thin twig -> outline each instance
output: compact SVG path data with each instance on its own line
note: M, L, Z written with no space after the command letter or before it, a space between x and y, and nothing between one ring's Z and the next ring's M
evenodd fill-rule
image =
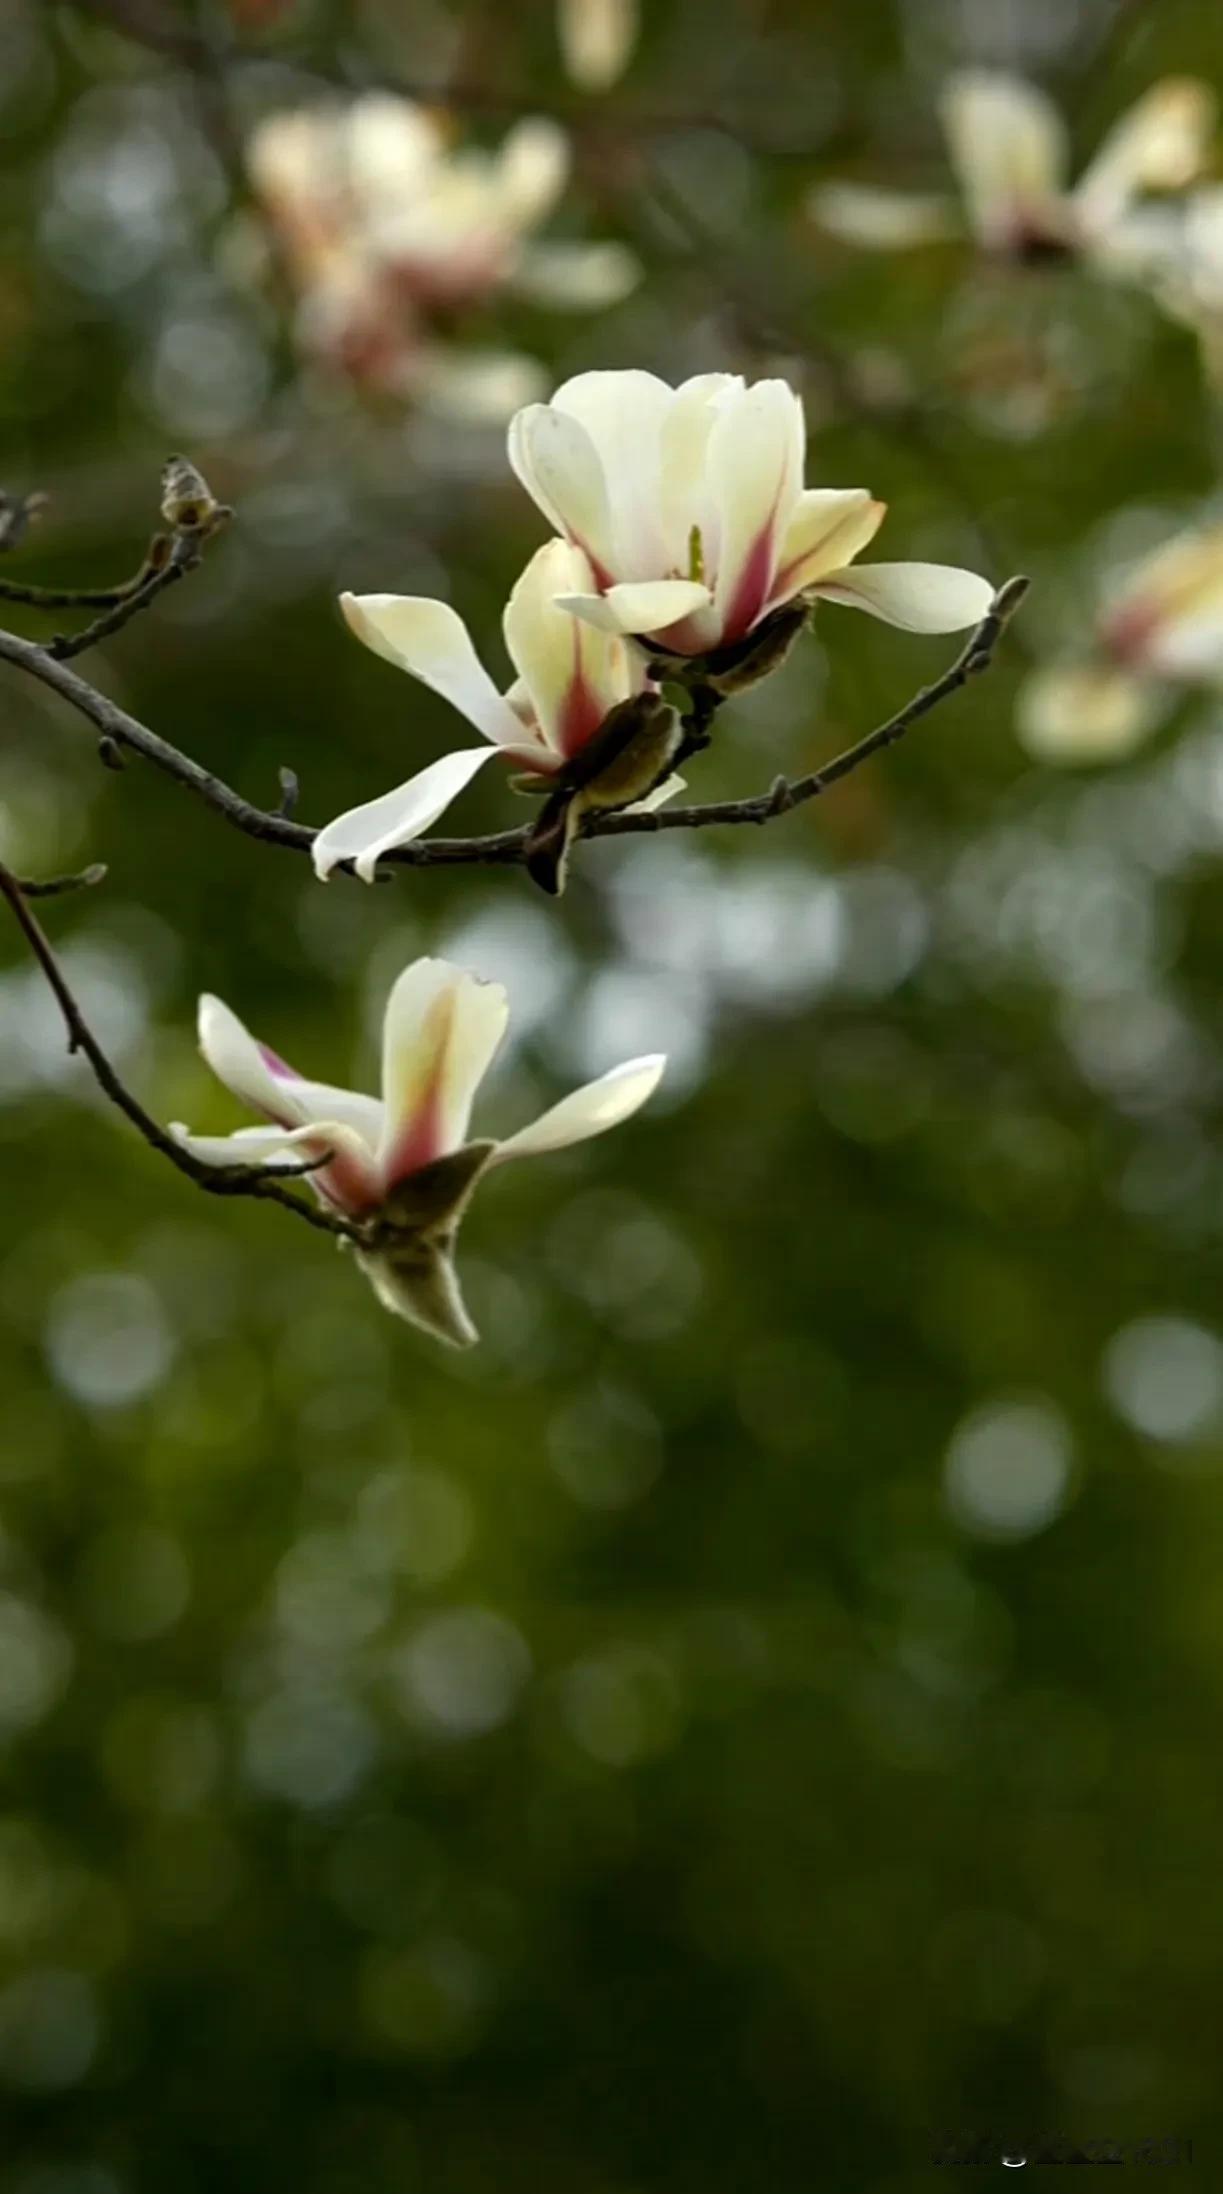
M100 884L108 873L105 863L93 863L82 871L41 879L14 879L24 899L64 896Z
M180 535L169 546L169 553L147 573L130 591L120 593L98 617L74 635L56 635L48 644L48 653L62 662L81 653L119 630L145 609L164 590L181 579L201 561L203 541L196 537Z
M755 798L642 813L630 810L596 813L585 819L585 838L765 821L822 793L902 734L991 664L1001 637L1028 589L1028 580L1016 576L1004 584L958 658L938 680L920 690L901 710L818 771L787 786L784 798L776 787ZM248 837L308 854L317 832L287 816L258 807L97 690L70 667L30 641L0 630L0 656L60 695L89 720L115 751L134 751L181 784ZM458 839L422 838L384 855L387 866L423 867L471 864L518 865L525 859L528 827L486 836Z
M162 567L173 545L165 534L154 534L137 571L129 579L105 588L61 588L14 580L0 575L0 598L39 609L86 608L110 609L129 599L146 585L150 577Z
M360 1240L359 1231L340 1219L305 1204L278 1185L282 1180L301 1177L327 1162L329 1153L313 1160L256 1167L243 1165L212 1167L197 1159L150 1115L128 1089L90 1029L53 948L27 902L27 889L9 869L0 863L0 894L7 900L59 1006L67 1033L69 1052L82 1052L103 1092L135 1127L147 1143L179 1171L208 1193L272 1200L320 1230L347 1239Z

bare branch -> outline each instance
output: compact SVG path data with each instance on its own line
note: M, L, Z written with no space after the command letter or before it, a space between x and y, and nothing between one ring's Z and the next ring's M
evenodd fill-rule
M823 793L905 732L991 664L999 642L1028 589L1027 578L1014 577L1001 586L987 614L955 662L938 680L921 689L900 711L819 770L792 783L780 779L766 794L741 800L644 812L629 810L595 813L586 818L582 836L591 838L667 830L764 822ZM307 854L317 832L282 812L259 808L104 695L63 662L31 642L0 629L0 659L8 661L63 697L96 727L107 755L135 752L181 784L248 837ZM386 866L518 865L524 861L529 830L524 828L485 836L455 839L423 838L383 856Z
M14 879L24 899L63 896L101 884L108 872L104 863L93 863L82 871L41 879Z
M28 888L0 863L0 894L6 899L58 1003L68 1037L68 1051L83 1053L105 1095L134 1125L147 1143L179 1171L208 1193L272 1200L323 1232L351 1240L361 1240L360 1231L339 1218L304 1203L278 1185L285 1179L299 1178L327 1162L328 1153L315 1160L256 1167L241 1165L214 1168L201 1162L155 1121L128 1089L89 1026L48 938L26 901ZM52 888L69 888L97 879L87 871L76 879L57 879Z

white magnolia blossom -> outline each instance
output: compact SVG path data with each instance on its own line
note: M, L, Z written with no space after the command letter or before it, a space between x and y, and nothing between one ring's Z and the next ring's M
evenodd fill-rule
M1216 103L1209 85L1187 77L1162 79L1116 122L1076 184L1070 183L1068 131L1058 110L1037 86L1006 72L972 69L955 74L945 86L938 109L961 196L903 194L862 183L836 182L819 185L808 202L823 228L854 244L881 249L923 244L970 233L987 253L1019 258L1076 251L1124 263L1126 226L1144 192L1180 190L1201 173L1208 157Z
M317 834L311 851L316 873L324 881L339 862L352 861L359 876L371 882L379 856L427 831L488 760L497 756L542 780L556 775L599 730L612 708L648 687L644 659L621 638L580 624L556 600L593 585L593 574L581 549L555 539L536 552L512 591L503 616L504 638L517 678L503 695L481 663L462 618L448 605L429 598L388 595L341 596L341 608L353 633L373 650L446 698L482 736L483 744L448 753L388 793L338 816ZM674 778L651 795L650 806L678 788Z
M561 50L568 76L583 90L598 93L609 88L621 77L635 49L639 28L639 0L557 0L557 21Z
M1016 726L1024 744L1038 759L1074 763L1121 759L1136 748L1165 715L1172 688L1201 686L1223 690L1223 526L1217 525L1180 533L1138 563L1104 592L1095 627L1096 655L1089 661L1047 666L1033 674L1020 694Z
M927 563L854 564L882 522L887 507L864 490L804 488L805 425L801 397L779 378L747 385L740 376L711 372L673 387L647 371L586 372L562 385L549 404L524 408L509 424L510 464L547 519L586 558L593 580L561 594L562 605L584 623L610 635L641 635L678 654L702 654L743 640L773 611L797 599L824 598L858 608L908 630L927 633L960 630L980 621L992 600L990 584L971 572Z
M271 113L255 128L246 150L249 172L278 242L281 259L298 293L302 345L364 383L399 394L432 396L462 411L482 410L506 387L519 390L534 383L534 362L521 359L516 384L501 353L481 374L482 353L468 353L436 338L437 326L507 286L545 303L581 310L602 308L626 294L637 278L637 265L623 248L612 243L532 245L529 238L554 208L569 175L570 151L564 132L545 119L517 124L496 153L454 145L444 118L392 93L369 93L349 102Z
M230 1092L270 1123L219 1137L193 1135L177 1124L172 1132L196 1158L210 1165L265 1164L287 1158L325 1160L307 1178L323 1206L367 1227L372 1243L356 1255L386 1307L459 1346L477 1338L462 1303L452 1264L454 1234L472 1188L482 1173L511 1159L545 1154L603 1133L638 1111L658 1085L666 1061L662 1054L632 1059L571 1093L523 1129L499 1142L470 1139L472 1103L505 1033L509 1012L505 990L443 960L424 958L402 971L387 999L382 1032L382 1089L380 1097L308 1080L250 1034L233 1012L216 997L201 997L198 1023L201 1054Z
M1166 312L1193 328L1200 341L1204 364L1214 383L1223 386L1223 185L1213 184L1191 192L1174 205L1148 208L1128 225L1125 235L1125 270L1146 285Z

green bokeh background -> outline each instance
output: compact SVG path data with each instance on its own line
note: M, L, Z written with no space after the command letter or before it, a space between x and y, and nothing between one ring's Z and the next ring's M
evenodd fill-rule
M577 171L554 232L624 238L644 259L641 289L598 319L496 307L460 337L521 343L557 378L590 365L787 372L808 394L811 480L871 486L891 507L880 551L1032 572L1034 597L992 676L839 791L765 830L590 845L559 909L512 872L407 872L372 892L249 841L150 769L101 770L84 721L8 671L0 730L2 852L30 875L104 859L107 884L43 912L100 1033L157 1115L223 1132L239 1115L194 1055L195 994L216 989L276 1048L322 1078L372 1082L381 997L406 959L440 950L510 984L517 1033L476 1120L495 1132L634 1050L672 1051L660 1099L612 1138L495 1178L468 1220L462 1263L482 1348L453 1357L380 1314L347 1260L277 1210L207 1202L98 1103L13 932L3 934L0 1571L1 2194L712 2194L922 2194L938 2128L1193 2139L1206 2180L1221 2150L1223 1534L1223 723L1210 697L1188 697L1142 756L1096 775L1037 770L1010 728L1023 663L1075 642L1100 570L1190 518L1215 489L1220 428L1188 333L1073 269L987 272L956 248L888 260L821 241L801 207L820 174L940 181L934 92L965 57L1027 67L1063 96L1081 147L1161 71L1221 75L1223 20L1200 0L1127 7L656 5L625 83L585 101L560 76L550 9L291 6L263 27L147 0L144 25L204 27L220 56L201 80L79 9L9 1L0 294L0 478L54 499L13 571L57 582L104 580L139 560L166 450L187 447L238 515L199 573L81 667L139 716L262 802L292 765L312 822L393 782L455 737L446 708L351 643L332 606L340 586L447 593L500 668L499 605L541 532L496 434L412 419L296 371L284 321L235 274L233 148L253 114L342 82L464 83L475 134L494 140L530 100L573 121ZM729 797L831 755L941 668L951 648L827 608L784 674L725 714L693 793ZM491 775L468 794L454 826L501 828L514 804Z

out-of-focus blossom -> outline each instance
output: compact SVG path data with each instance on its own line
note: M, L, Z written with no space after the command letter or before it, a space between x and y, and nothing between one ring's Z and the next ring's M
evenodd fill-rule
M205 995L199 1003L199 1042L205 1060L224 1085L271 1124L219 1137L199 1137L176 1125L174 1132L186 1148L207 1164L264 1163L289 1155L323 1160L309 1177L321 1204L361 1224L369 1242L355 1253L384 1306L440 1338L462 1347L477 1339L462 1300L453 1261L457 1228L481 1174L510 1159L544 1154L601 1134L630 1116L652 1095L666 1064L662 1054L632 1059L572 1093L503 1142L468 1138L472 1103L504 1035L509 1011L505 990L445 961L425 958L404 969L390 992L384 1015L381 1098L308 1080L255 1038L219 999Z
M609 725L638 735L643 782L626 790L618 770L600 798L597 782L583 788L589 802L620 807L650 795L651 806L676 788L666 766L678 742L678 721L649 684L644 659L618 635L592 629L569 615L556 599L593 585L591 567L581 548L556 539L536 552L510 595L502 621L506 645L518 677L501 695L478 657L463 621L447 604L426 598L389 595L343 596L340 603L351 629L365 644L448 699L489 743L447 754L389 793L338 817L319 832L311 849L316 873L324 880L339 862L352 860L359 876L371 882L379 856L427 830L494 754L519 765L546 793L554 779L572 773Z
M712 658L716 677L718 650L738 649L789 604L823 598L854 606L913 632L947 632L971 626L986 613L992 593L986 580L963 570L925 563L854 565L882 522L887 507L864 489L804 489L805 424L801 398L781 379L746 385L740 376L714 372L672 387L647 371L589 372L564 383L548 405L532 405L515 416L509 430L510 464L545 516L587 559L594 583L559 597L576 618L608 634L648 636L651 645L675 656ZM728 662L725 669L738 680L746 666Z
M1124 264L1124 230L1144 192L1181 190L1202 172L1208 155L1217 102L1209 85L1191 78L1167 78L1155 84L1114 126L1076 184L1069 183L1069 141L1062 117L1044 93L1024 79L1002 72L969 69L950 78L940 100L940 115L961 197L903 194L861 183L836 182L819 185L809 199L810 210L826 230L868 248L893 248L953 238L968 230L985 252L1022 261L1080 253L1108 264L1116 250Z
M585 91L599 92L607 89L621 77L635 49L639 28L638 0L558 0L557 15L560 46L567 73L573 82Z
M543 118L519 123L496 152L453 146L444 118L393 94L373 93L348 103L272 113L253 131L247 154L250 175L277 242L281 261L298 298L302 348L375 390L410 398L424 393L465 414L473 396L478 406L505 389L505 376L473 380L463 372L471 356L446 340L470 309L508 288L562 308L601 309L624 295L637 279L637 264L621 245L552 243L535 252L529 239L553 209L569 175L570 153L563 131Z
M1095 655L1091 661L1046 667L1029 678L1018 703L1017 728L1026 748L1040 759L1074 763L1121 759L1141 743L1166 711L1169 687L1223 687L1223 525L1179 534L1143 560L1105 592L1095 624Z
M1125 269L1148 287L1165 311L1193 328L1201 344L1203 361L1214 384L1223 387L1223 185L1210 185L1191 193L1174 206L1147 209L1128 224L1124 235Z

